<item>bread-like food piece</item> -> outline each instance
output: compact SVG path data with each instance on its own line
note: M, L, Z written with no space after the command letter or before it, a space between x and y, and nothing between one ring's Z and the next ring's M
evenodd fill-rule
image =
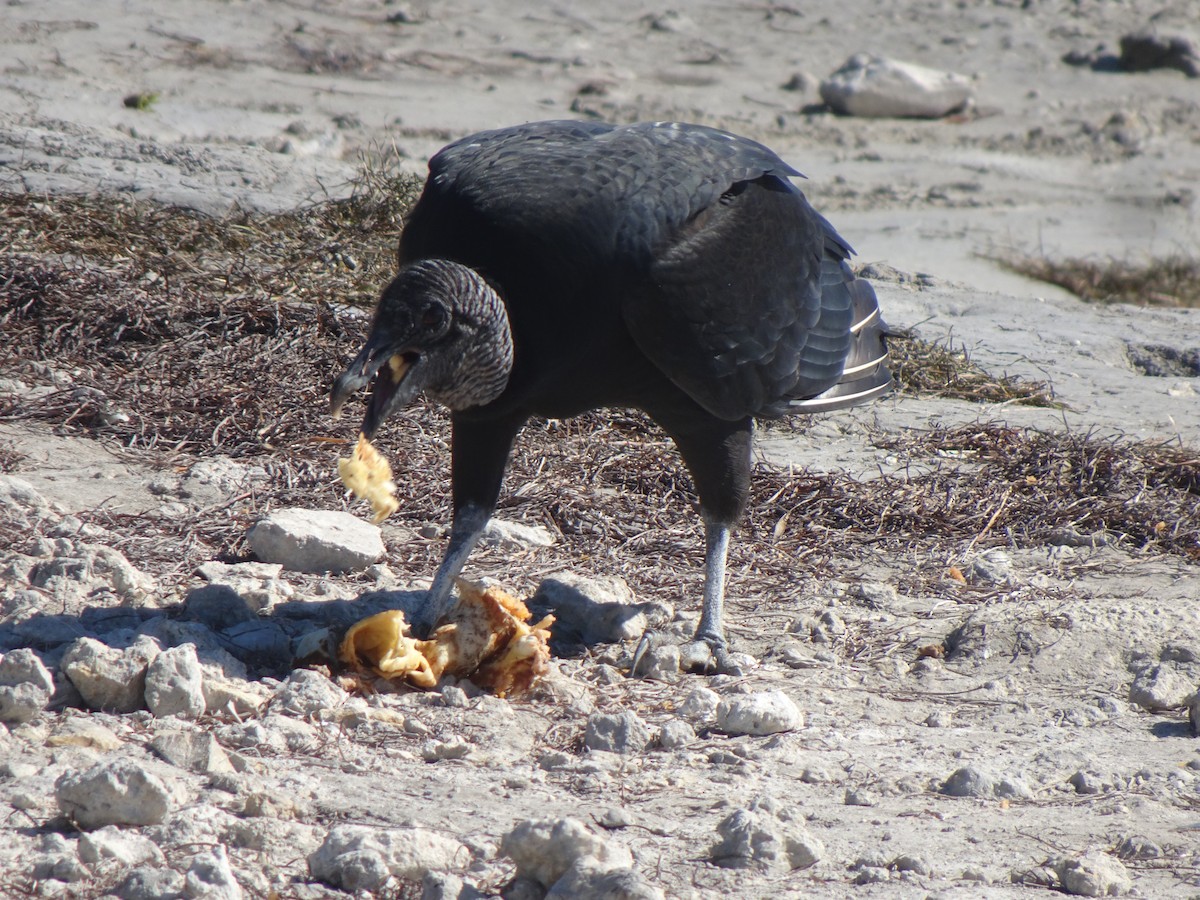
M355 495L370 502L374 515L372 521L377 524L399 508L399 503L395 496L396 486L392 478L392 472L389 463L361 432L351 457L338 459L338 470L342 483Z
M422 689L434 688L445 674L468 679L501 697L527 692L549 669L549 629L554 620L551 615L530 626L531 615L524 603L496 586L486 587L459 579L459 602L446 623L439 626L428 641L411 638L402 612L393 609L358 622L346 633L338 653L341 660L357 670Z
M526 693L535 682L549 671L550 654L548 644L554 616L547 616L533 625L528 624L532 614L523 602L497 586L486 586L461 579L456 580L461 602L451 618L458 621L459 647L474 643L466 637L470 631L485 630L491 637L473 667L469 678L476 686L491 691L498 697Z
M339 655L342 660L356 670L371 670L382 677L390 679L404 679L414 686L428 689L434 687L441 676L441 671L434 672L426 655L422 653L423 645L430 642L419 641L409 636L407 623L402 612L398 610L388 610L357 622L347 632L341 644Z

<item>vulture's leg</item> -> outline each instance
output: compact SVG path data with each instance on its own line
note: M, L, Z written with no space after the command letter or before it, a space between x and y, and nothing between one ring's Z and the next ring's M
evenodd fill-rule
M731 533L743 514L748 498L753 430L753 419L747 418L732 422L709 416L698 417L694 412L671 421L669 416L656 417L676 442L696 484L705 531L705 574L701 618L694 640L705 643L710 650L713 664L706 667L724 673L737 673L739 668L729 655L723 620L728 546Z
M731 527L728 523L717 521L705 516L705 539L706 547L702 613L695 639L707 643L716 657L727 650L727 643L724 635L723 612L726 577L726 565Z
M460 574L490 517L492 509L469 505L455 510L447 549L435 575L427 600L418 620L419 630L430 632L448 614L453 604L452 596L455 580Z
M430 632L449 612L453 605L454 584L495 509L512 443L525 418L485 421L465 419L456 414L453 418L452 461L451 465L453 518L448 547L436 573L425 605L416 624L419 632Z

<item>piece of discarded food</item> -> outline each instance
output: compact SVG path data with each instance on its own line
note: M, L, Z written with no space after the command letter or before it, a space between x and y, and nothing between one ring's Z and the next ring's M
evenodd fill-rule
M356 496L366 500L370 503L374 514L373 522L377 524L399 508L399 503L395 496L396 486L392 478L392 472L389 463L361 432L351 457L338 459L338 470L341 481Z
M339 651L340 660L358 671L368 671L386 679L425 689L434 688L445 674L465 678L500 697L523 693L548 672L550 655L548 645L553 615L529 625L530 613L524 603L496 586L488 587L458 579L459 601L446 620L427 641L411 637L403 613L397 610L386 611L356 623L347 632Z
M352 626L345 635L338 653L340 660L358 671L369 670L386 679L402 679L416 687L432 688L440 678L441 671L434 672L429 660L422 652L423 646L434 642L419 641L408 635L408 625L401 610L389 610L364 619Z
M486 625L490 637L484 646L474 671L469 677L474 684L501 697L527 692L536 681L548 672L550 655L548 644L554 616L548 615L534 624L529 624L531 613L523 602L496 586L488 587L458 579L460 605L452 617L458 621L460 647L467 645L466 632L470 627L481 630Z

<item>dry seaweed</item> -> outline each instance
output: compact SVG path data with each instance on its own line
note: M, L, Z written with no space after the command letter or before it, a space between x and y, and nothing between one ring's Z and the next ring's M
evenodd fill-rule
M900 390L915 393L975 402L1004 403L1044 407L1058 407L1051 386L1042 381L1031 381L1007 374L998 376L988 372L973 361L965 348L955 349L951 343L928 342L911 335L900 335L889 340L889 365Z
M995 260L1010 270L1034 279L1060 286L1083 300L1101 303L1125 303L1143 306L1184 307L1200 307L1200 259L1177 254L1139 262L1109 258L1072 258L1056 260L1045 257L1013 254Z

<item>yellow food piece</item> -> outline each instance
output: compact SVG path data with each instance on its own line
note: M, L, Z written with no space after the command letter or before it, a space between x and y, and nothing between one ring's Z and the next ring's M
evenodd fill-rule
M396 488L389 463L374 447L361 433L350 458L338 459L338 470L341 481L354 495L370 502L374 514L373 522L377 524L399 508L399 502L394 496Z
M486 587L459 579L459 603L428 641L411 638L402 612L393 609L358 622L348 630L339 650L339 658L357 671L369 671L390 681L402 681L415 688L433 689L445 674L467 679L501 697L524 692L548 672L550 655L548 645L553 616L549 616L530 626L531 614L523 602L497 587Z
M418 641L408 635L408 625L401 610L389 610L362 620L351 627L344 638L339 651L339 658L355 669L370 669L385 678L403 678L420 687L433 688L442 672L434 673L426 656L421 653L420 646L428 642Z

